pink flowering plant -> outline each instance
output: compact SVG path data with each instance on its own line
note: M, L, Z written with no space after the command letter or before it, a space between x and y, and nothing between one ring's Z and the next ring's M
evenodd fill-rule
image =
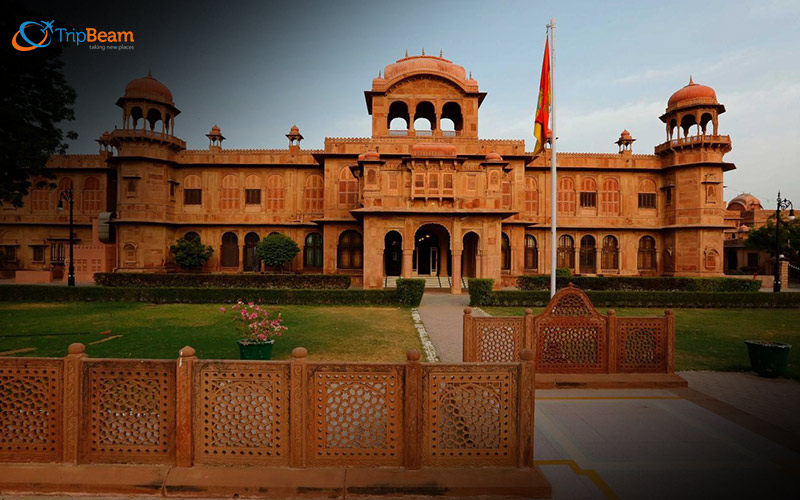
M238 327L241 341L245 343L274 343L276 338L282 336L283 332L287 331L288 327L283 324L283 319L280 311L263 306L253 302L244 302L240 300L229 311ZM225 307L220 307L220 312L224 313L228 312Z

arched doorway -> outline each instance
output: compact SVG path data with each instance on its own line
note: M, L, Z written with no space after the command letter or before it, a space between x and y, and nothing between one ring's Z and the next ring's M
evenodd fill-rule
M400 233L394 230L389 232L385 235L384 250L384 272L386 276L401 276L402 272L402 258L403 254L402 247L402 237Z
M260 262L256 255L256 248L259 242L259 235L253 232L249 232L245 237L244 253L244 262L243 271L260 271Z
M232 232L227 232L222 236L221 259L220 261L221 267L232 268L238 268L239 264L239 255L238 238L236 234Z
M470 231L464 235L463 240L462 265L462 276L465 278L473 277L474 278L478 277L478 261L479 237L475 232Z
M413 260L415 273L420 276L448 276L450 273L450 239L449 232L442 226L438 224L425 224L416 231L414 243L415 247Z

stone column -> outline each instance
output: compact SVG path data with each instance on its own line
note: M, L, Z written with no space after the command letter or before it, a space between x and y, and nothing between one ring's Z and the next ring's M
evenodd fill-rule
M403 249L402 266L402 270L401 274L403 278L411 278L413 269L413 250Z
M451 290L451 294L462 294L461 275L461 260L462 252L459 250L453 250L452 253L452 259Z
M782 289L788 288L789 282L789 261L786 259L781 259L779 262L779 272L781 283Z

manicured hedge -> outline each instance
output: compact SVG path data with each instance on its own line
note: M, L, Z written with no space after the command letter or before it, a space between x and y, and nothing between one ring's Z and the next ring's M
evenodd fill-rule
M675 291L671 292L655 291L586 291L595 308L622 307L695 308L780 308L800 309L800 293L724 292L697 292ZM549 302L550 296L548 291L497 291L484 296L479 300L470 292L471 305L480 306L544 307Z
M115 272L117 273L96 273L93 278L97 284L108 287L181 287L204 288L258 288L281 289L347 289L350 285L350 276L344 275L300 274L222 274L196 273L164 273L160 274Z
M244 288L116 287L83 286L73 287L38 285L0 285L0 301L23 302L64 302L68 301L107 302L193 303L229 303L240 299L250 301L261 301L270 304L282 305L287 304L310 305L404 305L397 290L307 290Z
M400 304L409 305L416 307L420 304L425 288L425 279L408 279L398 278L396 284L396 291Z
M482 304L488 300L490 295L491 295L494 281L493 279L469 278L468 281L468 287L471 305L477 305Z
M757 292L761 287L761 281L719 277L715 278L669 277L630 277L622 276L588 277L583 276L563 277L557 275L557 288L565 287L571 282L575 287L585 290L645 291L690 291L713 292ZM521 290L550 290L550 275L543 276L518 276L517 285Z

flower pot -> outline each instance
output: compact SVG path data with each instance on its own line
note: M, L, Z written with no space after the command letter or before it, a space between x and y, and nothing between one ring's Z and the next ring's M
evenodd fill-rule
M272 349L274 342L274 340L263 342L244 341L240 340L238 342L240 354L240 359L245 360L271 360Z
M778 342L750 340L752 341L744 341L747 346L752 369L760 376L770 378L775 378L783 375L787 369L789 351L792 345Z

